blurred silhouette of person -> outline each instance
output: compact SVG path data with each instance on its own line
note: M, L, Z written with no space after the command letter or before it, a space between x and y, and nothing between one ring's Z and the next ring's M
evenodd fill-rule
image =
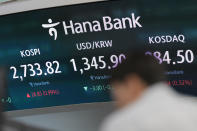
M157 60L150 56L147 56L142 53L134 53L129 55L125 61L112 73L111 83L112 87L112 95L115 101L115 105L119 108L107 118L103 123L101 127L101 131L197 131L197 101L195 98L187 96L183 96L174 90L169 87L166 81L164 73L165 69L163 65L158 64Z

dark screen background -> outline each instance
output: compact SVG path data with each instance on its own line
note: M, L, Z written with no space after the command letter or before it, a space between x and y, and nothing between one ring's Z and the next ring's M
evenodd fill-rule
M103 55L108 57L113 54L126 54L136 49L140 49L150 51L168 51L175 56L177 50L182 49L180 50L192 49L196 58L197 49L197 4L196 0L173 0L164 0L166 1L158 0L125 0L123 1L111 1L69 6L38 10L8 15L0 17L0 64L6 67L9 74L8 77L8 95L11 100L7 105L6 111L19 110L55 106L75 104L110 101L110 90L106 89L85 91L83 87L91 87L94 85L107 85L107 80L96 80L92 81L90 78L91 75L108 75L112 70L89 70L82 75L78 72L74 72L72 65L69 61L73 58L77 60L83 57L87 57ZM136 16L141 16L140 22L142 23L143 28L116 30L79 34L74 35L70 34L66 36L64 33L63 27L59 26L57 27L58 33L58 37L56 41L54 41L53 37L50 37L47 29L43 29L41 25L46 23L50 17L54 22L63 21L67 22L71 20L75 22L91 21L96 20L102 21L102 16L110 16L113 18L129 17L131 13L135 13ZM52 61L57 59L60 63L60 69L64 72L61 74L56 74L48 76L42 76L28 77L22 82L16 79L14 81L9 66L19 66L23 64L39 63L43 64L47 61ZM175 89L183 93L193 95L197 95L197 75L196 60L191 64L169 65L169 71L178 70L184 71L184 74L178 75L169 75L169 80L192 80L192 85L188 86L174 86ZM165 35L177 35L179 34L184 34L186 38L186 43L166 44L148 44L148 36ZM98 41L101 40L113 40L113 47L91 50L78 51L76 48L76 43L91 41ZM27 98L27 93L37 92L39 90L50 90L48 89L54 90L58 89L61 93L58 95L37 97L33 98ZM20 55L21 50L31 49L32 48L39 48L42 54L38 56L22 58ZM50 82L48 86L31 87L28 82L46 82ZM18 72L22 74L22 69Z

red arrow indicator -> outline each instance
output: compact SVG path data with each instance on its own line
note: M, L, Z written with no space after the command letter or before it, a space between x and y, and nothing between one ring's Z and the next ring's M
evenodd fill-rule
M27 98L30 98L31 97L27 92Z

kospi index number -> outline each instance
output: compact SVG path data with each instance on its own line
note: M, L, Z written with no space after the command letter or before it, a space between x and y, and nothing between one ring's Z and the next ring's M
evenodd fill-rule
M30 76L31 77L46 75L59 74L63 73L62 72L59 68L60 68L59 64L60 65L58 61L51 61L53 62L47 61L44 66L46 67L43 69L47 69L45 70L42 69L40 64L38 63L30 64L20 65L19 67L20 71L22 68L22 74L20 73L19 72L15 66L11 66L10 69L11 70L13 70L13 79L21 79L19 80L23 81L23 79ZM19 75L20 74L22 75Z

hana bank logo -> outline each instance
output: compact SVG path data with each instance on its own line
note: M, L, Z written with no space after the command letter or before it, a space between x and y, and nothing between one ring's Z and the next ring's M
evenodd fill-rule
M79 22L73 22L71 19L69 22L61 21L65 35L72 34L79 34L96 32L107 31L118 30L131 29L138 28L142 28L142 26L140 22L139 21L141 17L139 16L136 17L134 13L132 13L130 17L118 18L112 18L109 16L103 16L102 21L102 22L98 20L89 21ZM58 33L55 27L59 25L61 23L59 22L53 23L52 19L50 17L48 20L48 24L42 24L42 26L44 29L48 29L49 34L52 38L53 36L55 41L57 38Z
M42 24L42 27L46 29L49 29L49 35L54 37L54 40L58 39L57 38L57 31L54 27L58 26L60 23L61 22L53 23L52 19L48 19L48 24Z

